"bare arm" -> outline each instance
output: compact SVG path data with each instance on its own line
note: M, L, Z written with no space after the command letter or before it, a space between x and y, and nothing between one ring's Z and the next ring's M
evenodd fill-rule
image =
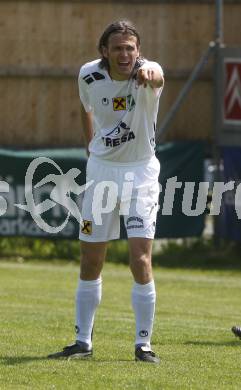
M89 156L88 146L93 137L93 124L92 113L90 112L86 112L82 103L81 104L81 117L83 125L83 131L84 141L87 153Z

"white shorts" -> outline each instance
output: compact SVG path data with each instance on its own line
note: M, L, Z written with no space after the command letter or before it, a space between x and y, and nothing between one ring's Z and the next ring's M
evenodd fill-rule
M80 228L80 240L90 242L103 242L120 238L120 215L123 215L128 238L133 237L154 238L156 221L156 216L158 209L159 187L158 179L160 170L160 164L157 158L154 156L149 160L136 165L132 164L120 165L107 161L100 160L93 157L89 158L86 169L86 183L90 185L86 190L84 195L81 214L83 219L83 224Z

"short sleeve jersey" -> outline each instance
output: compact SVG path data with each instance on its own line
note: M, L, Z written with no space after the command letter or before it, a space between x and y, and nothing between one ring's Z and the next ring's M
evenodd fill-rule
M163 88L153 90L150 86L139 86L134 78L123 81L112 80L107 71L99 66L101 60L96 60L85 64L81 67L78 80L79 86L79 95L86 112L92 112L93 116L93 120L94 136L89 145L89 150L90 154L102 159L121 163L136 162L148 159L154 154L155 148L155 133L159 99ZM142 68L148 65L158 68L162 74L163 72L161 66L155 62L145 61Z

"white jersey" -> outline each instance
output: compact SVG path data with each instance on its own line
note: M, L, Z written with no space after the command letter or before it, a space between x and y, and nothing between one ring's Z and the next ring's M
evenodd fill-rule
M150 86L145 87L139 86L134 78L123 81L112 80L107 70L99 67L100 59L87 63L81 67L78 81L80 98L86 112L93 112L93 118L94 136L89 145L89 149L90 155L104 160L121 163L134 163L151 158L154 154L155 144L155 132L159 101L159 99L163 88L153 90ZM145 60L143 67L150 65L158 68L162 73L162 69L159 64Z

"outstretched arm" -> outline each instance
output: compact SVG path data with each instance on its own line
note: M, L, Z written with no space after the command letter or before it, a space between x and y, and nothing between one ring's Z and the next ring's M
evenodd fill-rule
M145 66L140 68L137 72L137 81L139 85L143 85L145 89L148 84L154 89L163 87L164 83L164 78L163 74L159 68L151 66L151 65L147 67L146 64Z

